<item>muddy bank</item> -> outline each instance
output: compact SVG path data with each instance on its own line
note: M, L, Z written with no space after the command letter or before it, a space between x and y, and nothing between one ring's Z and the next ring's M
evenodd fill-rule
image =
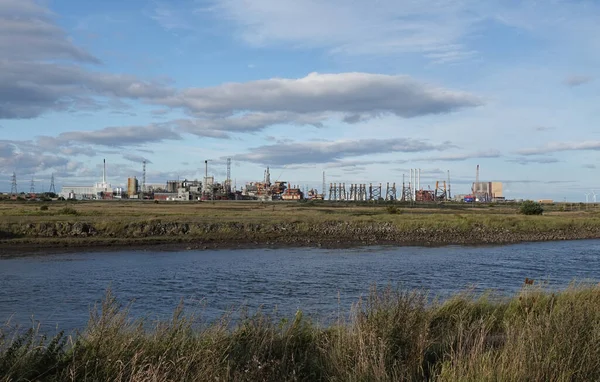
M371 245L421 245L425 246L503 244L533 241L592 239L600 238L600 225L567 225L563 227L541 228L534 225L526 228L500 228L480 224L452 227L448 226L436 227L415 225L411 226L399 226L390 222L348 222L338 221L275 223L271 224L235 222L221 223L187 223L150 220L139 222L123 223L115 222L50 222L18 224L5 224L0 227L0 254L8 254L26 250L38 250L96 248L151 247L203 249L213 248L307 246L343 247Z

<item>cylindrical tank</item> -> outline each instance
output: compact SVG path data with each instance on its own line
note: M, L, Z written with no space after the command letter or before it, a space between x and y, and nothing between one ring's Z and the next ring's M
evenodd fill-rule
M138 181L136 177L130 177L132 178L128 178L127 189L127 193L129 196L136 195L138 190Z

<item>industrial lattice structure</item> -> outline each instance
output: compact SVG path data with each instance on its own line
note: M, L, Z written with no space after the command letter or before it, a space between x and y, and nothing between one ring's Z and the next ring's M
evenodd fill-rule
M382 184L374 185L371 182L367 187L367 184L351 184L347 192L345 183L330 183L329 194L329 200L334 201L379 201L384 200L389 201L393 201L397 199L396 183L387 183L385 193Z

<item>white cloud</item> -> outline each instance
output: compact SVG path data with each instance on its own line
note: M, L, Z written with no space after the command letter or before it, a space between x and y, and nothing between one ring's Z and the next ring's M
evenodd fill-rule
M480 106L483 101L479 98L466 92L450 90L419 82L408 76L361 73L322 74L312 73L305 77L298 79L284 79L278 78L240 83L228 83L215 87L186 89L173 96L154 100L154 102L173 107L181 107L199 115L231 115L237 112L281 112L302 113L338 112L353 116L358 115L376 115L380 113L388 113L407 118L430 114L448 113L462 108Z
M497 0L484 1L470 0L434 0L429 2L408 0L357 0L353 1L339 0L212 0L210 10L222 21L230 22L237 37L253 47L272 46L290 48L323 48L334 54L359 55L382 55L387 56L408 53L417 53L434 62L441 63L463 61L480 55L472 42L485 35L489 26L498 23L533 37L540 41L557 44L564 48L598 59L600 26L596 19L600 11L600 5L593 1L549 0L545 2L528 1L512 2Z
M594 150L600 150L600 141L584 141L580 142L552 142L548 143L544 146L536 148L530 148L518 150L517 153L521 155L531 155L544 154L556 152L567 151Z
M417 158L413 160L418 161L424 161L429 162L442 161L446 161L450 162L455 161L462 161L470 159L487 158L497 158L501 156L501 153L497 150L486 150L488 151L483 151L468 153L457 153L437 156ZM451 148L452 146L447 147Z
M0 5L0 48L3 60L65 59L95 63L100 62L97 58L74 45L68 38L64 30L55 24L50 11L33 0L1 0Z
M550 164L559 162L559 160L555 158L551 157L539 157L535 158L527 157L522 157L520 158L515 158L507 160L509 162L516 163L522 165L526 165L534 163L537 164Z
M252 149L247 153L234 156L234 160L258 163L268 165L308 164L325 163L335 162L344 158L374 154L393 153L409 153L444 150L448 148L447 144L435 145L418 140L399 138L389 139L370 139L329 141L307 142L261 146Z
M321 47L326 48L335 53L356 54L382 54L413 52L423 52L431 55L434 60L438 59L447 61L464 58L467 51L459 42L480 19L469 8L469 1L438 0L427 2L404 0L353 1L337 0L322 1L314 0L296 1L292 0L219 0L213 10L221 17L234 22L242 39L251 45L260 46L274 44L298 46Z
M124 153L122 156L123 158L129 161L137 163L141 163L145 161L148 164L152 164L152 162L150 160L143 156L131 153Z
M182 138L178 134L167 128L154 124L144 126L108 127L100 130L92 131L74 131L59 134L55 139L58 144L68 144L72 142L117 147L133 146L151 142L159 142L165 140L177 140Z
M1 0L0 5L0 50L2 54L0 61L0 119L35 118L49 111L69 111L96 110L102 108L121 108L124 104L119 98L141 99L168 96L172 91L159 81L144 81L135 76L103 73L89 70L79 65L83 63L97 64L101 61L91 54L75 45L62 28L58 26L49 10L33 0Z
M250 133L260 131L270 126L281 124L310 125L318 128L323 127L322 121L326 119L326 115L304 115L295 113L281 112L277 112L267 113L259 112L257 113L250 113L227 118L199 119L182 119L170 122L173 125L180 131L200 136L218 138L229 138L228 133Z

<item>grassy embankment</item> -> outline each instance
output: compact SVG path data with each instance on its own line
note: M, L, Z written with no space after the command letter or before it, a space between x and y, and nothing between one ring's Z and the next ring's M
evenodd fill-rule
M348 318L341 318L332 326L322 327L304 318L300 312L287 321L273 322L267 315L260 313L232 323L230 315L215 324L205 325L178 310L171 321L154 324L128 320L126 309L122 309L110 294L99 310L92 314L87 328L74 338L61 335L46 339L33 330L21 335L5 326L0 332L0 380L81 381L85 380L112 381L302 381L419 381L424 380L457 381L592 381L600 378L600 285L569 288L559 293L551 293L535 287L526 287L512 299L494 299L487 296L458 295L442 303L432 302L422 292L373 291L369 298L358 304Z
M600 238L600 214L596 208L547 207L543 216L524 216L519 214L517 206L503 205L475 207L457 204L436 206L384 205L357 205L337 203L253 203L247 202L199 203L111 201L113 202L53 202L44 204L32 202L0 202L0 244L54 246L135 245L170 243L223 246L248 245L325 245L394 243L399 244L424 244L428 245L453 244L505 243L524 241Z

